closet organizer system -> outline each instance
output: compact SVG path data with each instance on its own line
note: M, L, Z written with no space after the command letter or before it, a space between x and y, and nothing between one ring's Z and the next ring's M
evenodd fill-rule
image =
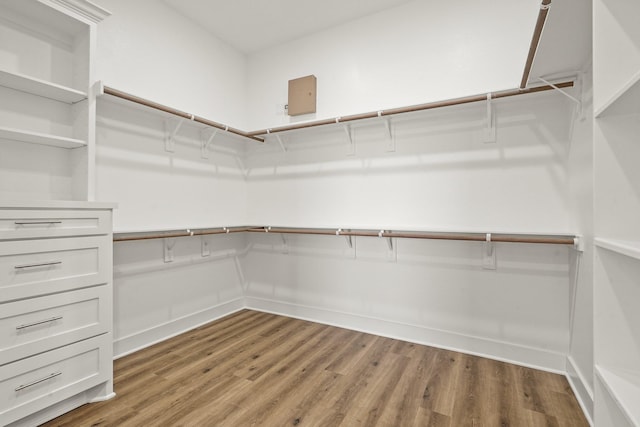
M520 87L515 89L446 100L404 107L294 124L248 132L238 129L167 106L106 86L101 86L101 93L119 98L176 116L182 119L199 123L244 139L262 143L273 134L280 143L279 133L321 126L344 126L347 131L350 123L356 121L379 118L383 119L388 129L390 116L444 107L480 102L490 103L492 100L552 90L561 90L575 86L573 81L564 81L537 86L527 87L533 62L552 0L542 0L540 9L523 74ZM262 226L245 226L243 227L221 227L190 229L119 233L114 234L114 242L222 234L247 232L292 234L376 237L391 239L396 238L454 240L472 241L572 245L579 248L579 236L559 234L547 235L535 235L523 233L484 233L396 230L381 230L363 229L278 227Z

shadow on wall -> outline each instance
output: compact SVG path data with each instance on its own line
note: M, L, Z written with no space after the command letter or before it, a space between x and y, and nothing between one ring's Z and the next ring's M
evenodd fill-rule
M257 180L354 173L374 170L378 173L395 173L410 170L454 169L517 168L547 164L563 166L568 157L571 128L572 104L561 95L553 93L529 94L525 99L512 98L494 101L497 126L497 142L482 143L482 135L487 127L486 107L484 103L469 104L400 115L391 119L392 136L390 140L382 118L351 123L349 129L355 149L355 155L349 156L351 146L343 125L333 125L281 134L280 137L287 151L283 152L274 135L269 137L264 145L248 145L245 162L248 180Z
M174 139L174 147L172 152L165 149L165 141L178 122L175 117L133 107L122 102L109 100L98 102L97 136L98 150L98 163L105 166L130 170L142 170L158 173L170 173L186 176L205 176L233 180L244 179L244 171L243 159L246 142L220 132L215 137L203 150L202 146L212 133L211 128L191 123L187 120L180 128Z

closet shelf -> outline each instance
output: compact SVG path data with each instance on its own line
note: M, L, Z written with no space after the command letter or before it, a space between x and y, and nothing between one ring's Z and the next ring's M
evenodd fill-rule
M602 248L640 260L640 241L635 241L615 239L601 238L595 238L594 241L596 246Z
M595 118L602 118L617 115L636 114L640 114L640 69L638 72L612 96L599 108L595 112Z
M356 121L373 119L420 111L486 101L491 94L491 99L496 99L529 94L565 88L570 88L574 86L574 81L557 82L552 86L548 85L520 88L495 92L488 94L481 94L409 106L331 118L314 121L310 121L253 131L245 131L237 129L161 104L106 86L102 86L102 93L180 117L184 119L199 123L254 141L263 142L272 134L321 126L340 124L344 125Z
M640 402L640 372L618 372L596 365L595 372L598 377L608 392L631 423L633 425L640 425L640 407L637 402Z
M244 232L314 235L340 236L351 237L349 236L390 238L403 238L437 240L454 240L488 242L526 243L543 244L575 245L577 236L560 234L556 235L548 235L492 233L410 231L406 230L401 231L370 229L312 228L255 226L243 226L228 228L224 227L200 229L190 229L118 233L114 234L114 241L146 240L151 239L195 236L200 235L221 234Z
M24 75L16 73L12 73L4 70L0 70L0 86L6 87L20 91L70 104L86 99L88 94L74 89Z
M57 147L62 148L76 148L86 146L86 142L81 140L47 134L33 132L3 127L0 127L0 138L8 139L23 142Z

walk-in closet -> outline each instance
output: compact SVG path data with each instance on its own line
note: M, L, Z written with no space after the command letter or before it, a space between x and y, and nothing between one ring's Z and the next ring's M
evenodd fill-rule
M617 427L640 426L640 174L640 5L634 0L462 0L282 1L163 0L0 0L0 426L424 426L443 427L510 426Z

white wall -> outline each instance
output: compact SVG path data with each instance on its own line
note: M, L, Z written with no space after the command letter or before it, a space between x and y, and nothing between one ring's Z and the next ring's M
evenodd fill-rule
M273 225L431 229L466 231L573 232L567 196L566 163L569 149L570 107L558 93L543 93L495 101L497 124L497 143L481 143L481 137L486 126L486 109L483 103L436 110L394 118L392 124L396 142L396 152L388 153L383 122L374 120L365 127L353 128L356 156L347 156L349 142L339 126L285 136L286 153L282 153L277 143L249 147L246 164L248 172L249 223Z
M219 134L208 148L208 159L201 158L201 130L205 129L204 138L213 131L187 122L182 126L176 138L174 152L165 152L165 117L153 111L137 109L128 103L116 102L108 98L101 98L98 104L96 184L97 200L118 202L118 208L114 213L114 231L134 231L168 229L203 228L217 226L246 225L246 189L243 172L237 157L242 155L244 145L236 139Z
M245 306L242 296L242 276L234 255L245 247L244 239L238 235L220 235L198 238L188 238L171 239L174 259L169 264L163 261L164 240L114 242L114 353L118 357L233 312ZM201 244L202 240L207 242L210 253L207 257L202 255Z
M417 0L413 2L250 55L248 59L248 122L251 129L270 127L287 122L289 118L276 109L277 104L287 104L287 82L291 79L311 74L318 78L317 113L290 119L294 121L325 118L403 106L517 87L520 82L539 6L538 0L514 1L505 0L493 1L489 7L484 3L471 0L441 2Z
M346 156L348 143L341 129L327 129L295 134L284 141L288 151L283 154L276 143L247 150L249 223L273 225L469 230L489 232L574 232L568 204L569 183L566 166L569 159L572 105L559 94L550 92L497 101L497 143L479 142L486 121L484 104L433 111L394 121L396 152L385 152L384 126L377 120L355 130L356 156ZM489 356L563 372L569 347L570 259L573 250L565 246L514 244L497 244L497 270L483 270L483 243L395 240L396 253L389 259L386 241L376 238L358 238L352 251L342 237L287 237L285 247L279 235L251 235L252 248L244 261L247 304L252 307Z
M218 135L207 151L209 159L201 158L201 143L213 130L188 122L177 133L174 152L165 152L166 122L168 116L105 96L98 100L96 179L96 199L118 202L114 217L114 231L178 229L246 224L246 191L241 164L237 159L244 151L244 143L230 136ZM246 60L243 56L175 12L162 1L99 0L101 5L114 14L98 26L97 77L107 85L194 114L236 127L244 128ZM114 243L114 323L115 353L119 356L243 307L241 281L234 258L228 254L244 247L243 238L235 236L211 236L204 239L209 242L211 254L203 257L201 250L201 238L172 239L167 243L173 247L173 262L164 262L164 240Z
M97 80L103 80L104 84L184 111L235 127L245 128L245 84L246 60L244 56L189 20L178 14L161 1L153 0L99 0L100 5L113 13L111 17L99 24L98 32Z

